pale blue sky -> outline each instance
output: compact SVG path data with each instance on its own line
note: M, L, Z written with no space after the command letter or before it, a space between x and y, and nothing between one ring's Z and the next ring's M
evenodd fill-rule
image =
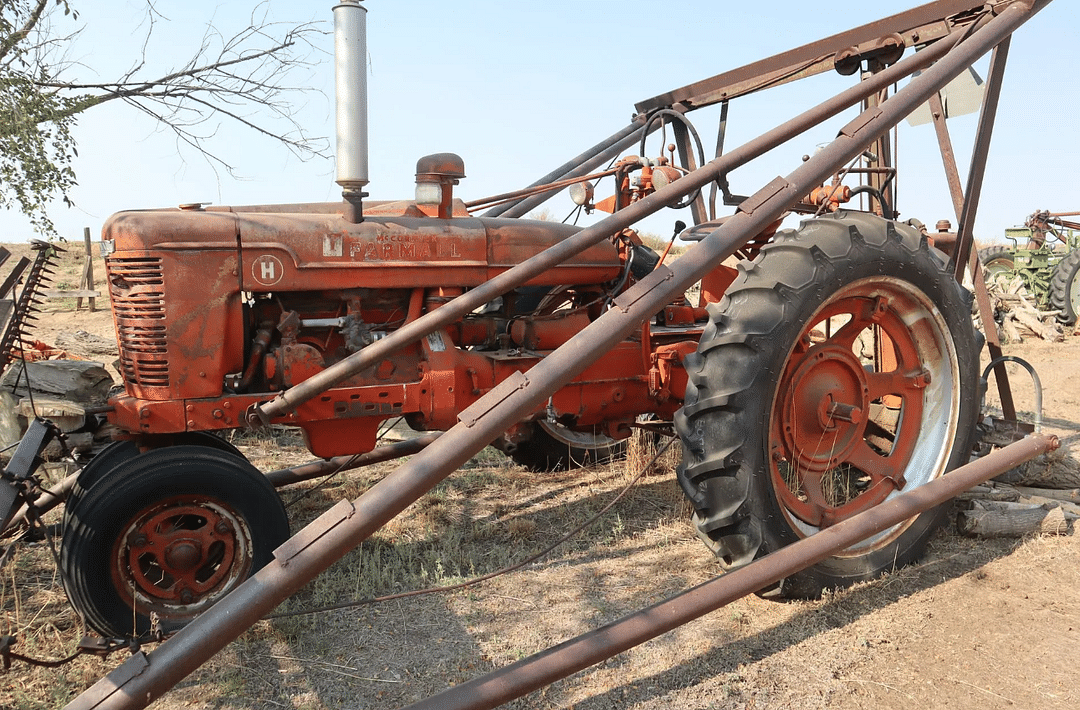
M453 151L464 157L467 175L456 194L468 200L521 187L627 124L636 101L916 5L912 0L820 6L786 0L758 4L669 0L663 4L621 0L548 0L544 2L367 0L372 199L410 198L416 159L431 152ZM118 104L91 110L80 120L75 209L57 206L51 215L63 237L79 239L85 225L96 235L111 212L200 201L218 204L337 200L331 161L299 162L281 146L225 125L212 147L236 165L244 179L234 180L189 150L179 149L173 137L130 108ZM1073 34L1080 21L1077 3L1057 0L1014 36L976 235L993 240L1036 208L1080 211L1080 194L1075 189L1080 121L1073 75L1077 70ZM903 218L916 217L929 224L953 216L931 126L903 127L900 133L899 206ZM72 55L89 67L126 67L138 58L143 0L75 1L87 30ZM157 27L149 61L168 70L190 55L211 20L224 32L240 27L254 3L157 0L156 7L172 21ZM732 102L727 147L734 147L851 84L849 78L830 75ZM745 194L798 166L800 158L835 135L839 120L732 174L732 189ZM311 134L333 134L332 64L328 60L305 80L319 93L306 97L302 117ZM328 32L333 3L271 2L271 13L284 20L326 19ZM975 116L950 121L962 173L966 170ZM16 213L0 213L0 241L19 241L33 236L26 220ZM702 110L691 115L711 154L716 131L716 113ZM690 219L667 209L644 227L668 235L676 218ZM551 209L561 217L570 210L565 198Z

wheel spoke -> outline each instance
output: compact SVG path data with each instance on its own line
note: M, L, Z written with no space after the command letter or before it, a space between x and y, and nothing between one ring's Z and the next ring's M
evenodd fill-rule
M890 372L867 373L867 380L869 387L869 398L874 401L888 395L895 395L905 399L922 391L927 383L927 374L922 371L915 373L903 373L899 371Z
M871 302L864 300L860 300L858 308L849 313L851 320L843 326L827 340L831 342L842 345L849 348L853 346L855 342L864 330L873 325L871 318L874 308Z
M870 477L871 484L875 484L885 479L891 479L899 488L903 486L903 467L906 461L901 461L899 457L883 456L874 451L867 443L863 442L855 447L846 461L863 473Z

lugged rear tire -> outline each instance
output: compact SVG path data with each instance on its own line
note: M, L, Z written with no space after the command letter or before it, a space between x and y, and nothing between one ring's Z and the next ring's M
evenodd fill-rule
M685 360L690 380L683 409L675 416L684 451L677 478L693 504L697 531L725 568L738 567L943 474L968 460L976 423L979 341L970 319L971 297L949 274L946 258L913 228L863 213L839 212L779 233L753 262L741 262L738 276L720 303L710 306L710 320L695 354ZM915 560L947 511L940 506L785 579L775 592L787 597L812 598L829 588L843 587ZM877 346L872 339L884 332L895 347ZM897 364L890 370L887 359L890 350Z
M1067 326L1071 326L1076 323L1078 314L1080 310L1080 248L1071 252L1060 261L1054 268L1051 279L1049 299L1052 309L1059 310L1058 321Z

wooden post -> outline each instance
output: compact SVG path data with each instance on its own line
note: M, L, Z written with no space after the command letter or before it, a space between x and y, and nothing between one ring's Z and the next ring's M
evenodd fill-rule
M94 283L91 238L91 231L89 227L84 227L84 233L85 253L83 270L79 288L81 290L94 291ZM91 313L95 312L96 308L95 296L88 296L89 309ZM77 297L76 310L80 310L82 306L82 297Z

